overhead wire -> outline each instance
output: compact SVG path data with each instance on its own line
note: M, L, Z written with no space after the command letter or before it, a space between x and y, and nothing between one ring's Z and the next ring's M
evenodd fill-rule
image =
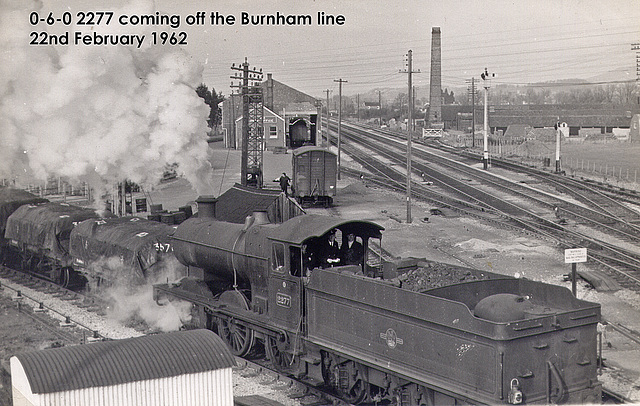
M526 75L552 79L562 73L563 69L579 66L595 71L593 75L611 70L611 59L624 59L624 47L629 45L625 36L640 32L621 26L608 30L582 34L590 28L579 21L565 26L568 30L566 36L545 36L544 26L528 27L520 29L482 33L486 36L517 32L534 32L533 41L476 41L478 34L463 34L447 38L447 44L442 49L443 78L462 80L467 79L457 75L448 75L447 72L467 72L470 59L475 59L478 65L485 65L488 58L506 58L500 66L500 76L504 78ZM336 51L335 47L316 49L311 52L305 50L253 55L251 59L268 71L277 72L280 78L285 78L293 84L301 83L308 84L307 88L316 88L315 83L319 84L334 79L336 75L349 76L351 86L382 83L387 80L394 81L396 70L393 65L400 69L402 51L391 48L405 45L414 47L414 55L424 55L425 73L429 69L430 39L396 41L340 47L338 56L329 56ZM538 58L542 54L550 55L567 51L567 41L598 39L607 41L582 45L570 44L572 50L587 52L595 57L587 58L583 55L558 58ZM209 77L219 75L218 71L227 71L226 61L220 61L207 65L204 75ZM600 68L597 56L604 54L604 49L610 60L606 70ZM618 24L635 17L620 19L601 20L603 24L614 21ZM506 47L531 45L527 48L504 52ZM618 61L613 67L620 70L628 64ZM534 60L527 60L527 55L535 55ZM472 42L464 42L464 38L473 38ZM538 45L553 45L541 49ZM578 27L579 32L570 29ZM610 38L620 38L611 42ZM397 76L399 82L403 76Z

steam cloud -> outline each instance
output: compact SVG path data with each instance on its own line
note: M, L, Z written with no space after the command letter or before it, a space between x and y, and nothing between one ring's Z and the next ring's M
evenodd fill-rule
M183 266L173 256L167 256L160 262L156 264L144 279L139 279L136 272L123 264L119 257L104 258L91 264L91 269L96 275L105 272L110 276L109 285L105 288L95 286L95 280L90 279L91 289L99 296L109 304L106 314L110 318L125 324L134 321L142 320L153 330L166 332L171 331L176 331L191 320L191 303L177 300L165 302L162 306L156 303L153 298L153 285L159 283L172 283L178 281L184 274Z
M91 186L104 190L125 178L147 187L156 184L166 165L178 162L180 171L200 194L210 189L209 183L211 166L207 159L206 124L208 108L194 91L201 82L201 68L185 53L172 47L146 44L141 48L122 46L73 45L52 47L29 45L29 31L48 30L46 25L34 27L28 25L30 12L43 9L40 1L3 0L0 6L0 51L3 61L0 66L0 178L35 179L43 181L49 176L67 177L73 182L87 181ZM155 14L152 1L142 0L115 13ZM102 34L117 34L123 29L114 23L99 28ZM147 27L126 26L126 34L148 34ZM89 31L85 27L68 27L71 37L75 30Z

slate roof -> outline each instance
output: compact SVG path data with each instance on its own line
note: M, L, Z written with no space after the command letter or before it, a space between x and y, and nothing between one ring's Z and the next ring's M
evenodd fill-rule
M246 217L257 211L266 211L269 215L269 209L280 197L281 191L273 189L257 189L250 187L246 187L236 183L234 186L218 197L215 210L215 216L217 220L241 224L245 222ZM269 220L274 223L275 221L270 215ZM271 180L265 180L266 183Z
M554 127L559 116L561 122L565 122L571 127L629 127L631 119L631 112L638 109L637 105L567 105L550 104L546 105L505 105L489 106L489 126L494 127L507 127L514 124L527 125L534 127ZM454 121L458 112L472 112L472 106L450 105L443 105L442 110L442 116L444 121ZM481 123L483 119L483 105L476 105L476 123Z
M235 360L223 341L214 332L204 329L144 336L142 337L49 349L16 355L23 367L33 393L52 393L96 387L110 386L132 382L162 378L229 368L235 365Z
M289 105L300 103L304 103L308 104L307 108L316 110L315 103L316 105L318 99L304 93L279 81L271 79L268 79L260 84L263 89L263 95L267 98L267 87L270 80L273 87L273 111L279 114ZM265 98L265 105L268 105L268 101Z
M511 126L510 124L504 134L505 137L508 137L523 138L527 136L531 129L531 126L527 125L519 124L512 124Z

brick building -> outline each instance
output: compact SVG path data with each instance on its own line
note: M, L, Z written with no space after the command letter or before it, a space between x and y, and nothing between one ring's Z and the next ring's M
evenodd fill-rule
M279 146L286 148L295 148L305 145L319 145L319 121L321 104L319 100L287 85L273 79L272 74L268 73L267 80L261 83L264 99L264 123L265 147L270 149ZM240 95L232 95L223 102L222 117L225 140L225 147L230 148L240 148L241 129L236 124L242 116L242 99ZM273 133L274 129L278 132L281 125L283 133L277 135Z
M504 134L510 126L515 125L528 126L532 128L549 128L554 126L558 120L562 123L566 123L569 130L569 136L578 136L581 129L593 129L604 134L612 134L614 128L629 129L631 125L632 113L639 110L639 105L608 106L604 105L500 105L496 106L489 106L489 127L492 134L501 129ZM472 111L472 106L452 105L444 105L441 110L446 129L468 131L471 126L469 121ZM483 126L483 105L475 107L475 118L476 126Z

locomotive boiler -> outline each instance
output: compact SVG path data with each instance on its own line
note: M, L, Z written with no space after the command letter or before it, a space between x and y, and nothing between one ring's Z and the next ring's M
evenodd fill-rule
M182 299L192 303L192 326L215 329L236 355L244 356L260 343L274 367L297 377L322 382L352 404L383 399L398 405L470 404L581 403L598 401L602 390L597 378L596 336L601 306L574 298L567 288L447 264L443 274L456 275L446 283L413 290L402 276L419 270L429 277L439 272L440 264L414 260L411 266L382 266L368 256L370 240L381 240L383 228L372 222L304 214L280 224L268 224L259 213L248 217L245 224L231 224L214 219L215 199L200 199L198 217L182 222L172 239L176 258L188 267L189 276L174 284L155 285L156 301ZM364 248L362 260L354 265L327 260L327 243L333 235L341 243L340 252L348 246L351 233Z

